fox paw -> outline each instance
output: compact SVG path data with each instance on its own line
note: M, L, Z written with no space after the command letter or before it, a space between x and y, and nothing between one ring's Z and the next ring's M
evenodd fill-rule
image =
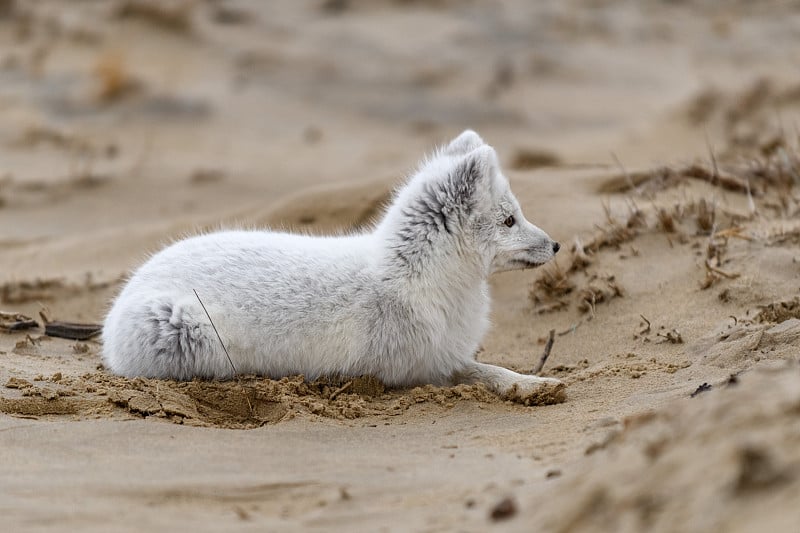
M552 378L543 378L530 376L529 379L517 381L511 387L503 396L509 400L526 405L547 405L561 403L566 400L565 384L559 380Z

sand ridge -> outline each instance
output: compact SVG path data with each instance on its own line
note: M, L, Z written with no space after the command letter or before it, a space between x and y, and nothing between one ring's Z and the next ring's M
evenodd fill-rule
M298 376L274 380L245 375L231 381L200 381L181 382L142 378L129 379L95 371L78 376L63 376L60 372L46 378L40 375L31 380L15 377L9 378L5 384L6 391L0 398L0 412L32 419L57 415L68 415L72 418L107 418L152 417L180 424L237 429L249 429L292 419L298 416L348 420L366 417L386 419L398 415L419 404L433 404L445 409L460 401L474 401L484 403L496 403L504 401L480 385L446 387L422 386L409 389L387 392L382 384L370 376L343 380L320 380L310 383Z
M789 531L800 521L800 510L785 506L800 496L800 455L797 447L800 400L800 365L795 362L763 367L719 385L719 389L681 400L666 408L629 417L600 444L587 449L587 457L571 468L569 473L552 483L546 497L569 502L555 512L546 506L529 506L513 530L525 531L524 523L540 522L547 531L673 531L701 527L719 531L764 528L776 531Z

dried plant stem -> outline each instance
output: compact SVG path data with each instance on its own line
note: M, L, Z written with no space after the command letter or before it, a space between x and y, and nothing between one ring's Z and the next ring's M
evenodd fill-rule
M642 314L639 315L646 324L646 327L641 331L638 333L641 335L648 333L651 331L651 322Z
M573 323L569 328L558 333L559 336L564 336L571 333L574 333L580 325L582 325L584 321L583 317L582 319L581 319L577 322Z
M749 241L754 241L753 237L742 233L743 228L739 227L733 227L723 230L719 231L713 234L713 238L736 238Z
M195 295L209 320L216 335L220 343L227 358L234 373L234 376L239 375L225 345L215 325L212 320L208 311L199 296L199 295L195 289L192 289Z
M707 259L704 264L708 270L716 274L729 279L736 279L740 277L741 273L730 273L722 270L711 265Z
M244 389L244 385L242 383L234 364L222 339L207 309L200 298L199 295L195 289L192 289L210 322L228 360L235 376L241 387ZM245 400L247 401L248 407L251 413L253 412L253 407L247 394L245 394Z
M331 394L329 399L331 400L335 400L338 396L344 392L345 392L351 388L353 384L353 381L351 380L339 388Z
M45 335L52 337L56 337L77 340L86 340L100 334L102 330L102 325L96 324L87 324L58 321L51 321L45 324Z
M532 374L539 374L542 370L549 356L553 346L555 338L555 330L551 329L543 352L541 356L539 361L534 369L533 368Z
M705 181L713 185L718 185L725 189L742 193L752 195L748 182L732 175L721 173L717 170L709 170L703 166L694 164L684 169L680 172L685 176Z

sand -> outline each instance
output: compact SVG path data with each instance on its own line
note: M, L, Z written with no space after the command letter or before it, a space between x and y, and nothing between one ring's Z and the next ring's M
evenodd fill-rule
M0 382L0 509L4 530L59 531L223 530L474 531L794 531L800 523L800 285L800 204L798 200L800 89L796 75L799 16L791 3L638 2L363 2L152 2L131 0L99 3L15 2L0 8L0 312ZM178 382L114 377L102 368L99 337L76 341L44 335L44 319L98 324L129 271L164 244L184 235L222 227L270 227L328 235L368 227L422 154L470 126L495 146L526 215L564 245L556 263L536 270L493 276L493 324L477 358L526 373L535 368L552 329L555 341L542 373L565 381L567 401L521 405L499 398L480 386L388 388L368 377L336 377L308 384L299 375L277 381L249 375L231 382Z

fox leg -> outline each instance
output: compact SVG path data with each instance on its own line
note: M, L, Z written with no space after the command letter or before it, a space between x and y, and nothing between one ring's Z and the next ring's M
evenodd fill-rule
M564 383L556 379L520 374L498 366L471 361L468 365L452 375L453 384L472 384L481 383L497 394L507 399L527 405L561 403L566 399Z

